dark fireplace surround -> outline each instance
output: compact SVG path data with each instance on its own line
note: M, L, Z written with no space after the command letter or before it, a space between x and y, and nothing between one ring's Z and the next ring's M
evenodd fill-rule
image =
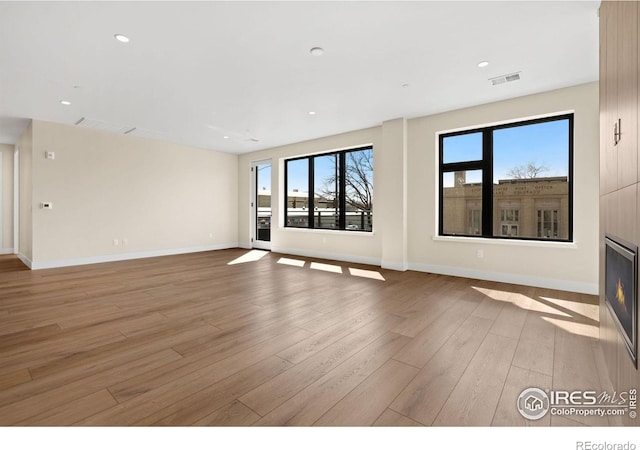
M637 263L638 247L608 234L605 238L605 302L616 324L619 333L636 368L637 368L637 309L638 305L637 284Z

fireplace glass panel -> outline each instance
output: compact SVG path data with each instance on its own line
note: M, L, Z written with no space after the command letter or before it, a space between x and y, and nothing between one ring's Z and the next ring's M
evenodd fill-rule
M637 321L636 317L637 301L636 289L637 289L636 271L637 247L621 243L608 237L604 240L606 244L605 263L605 301L614 318L619 331L635 364L637 357Z

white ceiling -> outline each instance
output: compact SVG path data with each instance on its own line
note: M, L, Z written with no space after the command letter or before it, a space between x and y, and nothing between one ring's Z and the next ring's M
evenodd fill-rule
M598 80L598 1L540 2L507 1L491 2L321 2L0 2L0 143L14 143L30 118L72 124L84 117L120 127L137 127L146 136L202 148L242 153L378 125L385 120L401 117L415 117ZM493 86L488 78L521 71L520 81ZM126 45L114 40L114 33L126 34L132 40ZM325 48L324 56L312 56L308 50L316 45ZM480 70L477 63L490 60L489 66ZM60 105L60 100L70 100L71 106Z

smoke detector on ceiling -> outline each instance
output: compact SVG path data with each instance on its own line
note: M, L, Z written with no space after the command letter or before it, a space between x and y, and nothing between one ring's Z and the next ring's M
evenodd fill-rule
M522 72L517 72L509 74L508 74L495 77L489 79L493 86L506 83L509 82L520 80L520 73Z

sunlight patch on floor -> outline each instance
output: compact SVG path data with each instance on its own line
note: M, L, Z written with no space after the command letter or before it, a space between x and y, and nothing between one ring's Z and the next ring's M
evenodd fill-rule
M542 319L554 325L559 328L564 330L572 334L574 334L597 339L599 337L599 333L598 326L581 323L560 319L556 319L548 317L543 317Z
M516 306L525 309L529 310L533 301L530 297L523 294L506 291L503 291L492 289L483 288L474 286L473 289L494 300L511 303Z
M279 264L287 265L291 266L300 267L304 267L306 261L295 259L281 257L277 262Z
M345 267L338 265L298 259L293 258L281 257L277 262L277 264L302 268L308 268L321 271L338 274L347 274L356 277L369 279L379 281L387 281L379 271L349 267Z
M250 262L254 262L259 260L270 252L258 250L250 250L250 251L226 264L228 265L232 265Z
M342 273L342 269L340 266L329 264L322 263L312 262L310 266L311 269L318 270L335 273Z
M367 270L354 268L349 268L349 273L353 276L361 277L366 278L377 280L386 281L384 277L379 272L371 270Z
M579 303L572 301L547 297L539 297L562 308L573 312L595 321L599 321L599 306L595 304L591 304Z
M534 298L518 293L478 287L473 286L473 289L493 300L510 303L532 313L537 313L539 317L559 328L573 334L589 337L598 338L599 332L598 328L599 316L598 305L589 304L576 301L541 296ZM583 323L593 321L593 324Z
M559 308L536 301L533 301L528 309L530 311L536 312L544 314L550 314L557 315L565 317L571 317L571 314L568 313Z

